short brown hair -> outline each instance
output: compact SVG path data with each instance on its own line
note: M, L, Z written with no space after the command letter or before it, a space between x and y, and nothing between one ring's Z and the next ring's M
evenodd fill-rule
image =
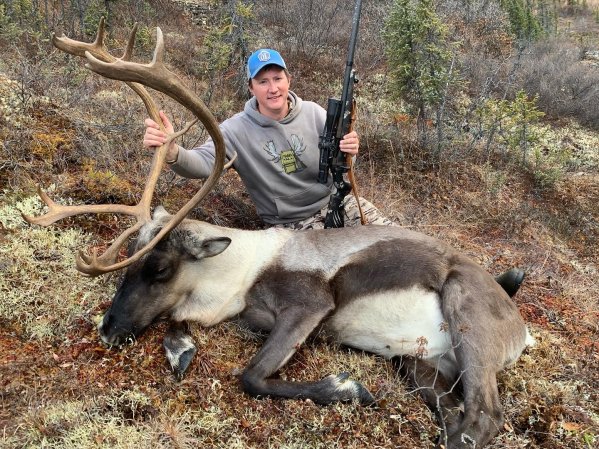
M287 79L291 79L289 71L287 69L275 64L271 64L264 67L260 70L256 76L263 71L268 69L274 67L281 69L285 74L287 78ZM250 78L248 81L248 87L251 88L252 86L252 80L255 78Z

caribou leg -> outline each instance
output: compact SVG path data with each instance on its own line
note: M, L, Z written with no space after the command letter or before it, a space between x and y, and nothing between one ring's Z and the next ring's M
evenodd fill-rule
M428 407L435 415L441 430L438 440L438 444L447 444L447 436L455 432L463 418L463 407L461 399L461 385L458 378L449 378L440 371L440 364L433 365L418 358L410 356L401 356L393 359L393 363L400 373L412 387L415 393L419 393Z
M253 396L266 396L309 399L323 405L338 401L348 401L356 399L365 404L373 403L374 399L367 389L358 382L350 379L348 374L330 375L318 381L312 382L295 382L271 378L293 355L298 348L334 308L333 298L325 282L319 288L318 280L296 273L279 273L274 283L267 287L268 282L259 283L254 295L254 314L259 307L266 316L267 312L273 319L269 335L263 346L250 361L241 376L241 380L244 391ZM278 301L274 298L290 295L294 298L288 301ZM310 285L311 289L301 288L306 284Z
M514 303L501 298L506 296L501 290L498 284L482 274L468 274L457 265L443 287L442 300L443 313L447 320L452 340L457 368L455 375L461 384L464 412L448 430L445 447L453 449L479 448L484 446L499 432L503 425L503 414L497 386L496 373L517 359L525 346L526 332L521 318ZM484 324L476 321L473 317L485 317Z
M163 341L163 346L165 350L167 359L177 380L181 380L191 363L197 351L195 344L192 338L189 334L190 330L190 325L185 321L180 322L171 322Z

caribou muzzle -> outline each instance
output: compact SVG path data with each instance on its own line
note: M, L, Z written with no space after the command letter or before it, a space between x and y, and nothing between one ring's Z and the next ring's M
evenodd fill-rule
M137 336L135 332L126 328L121 325L117 324L113 316L106 314L102 322L98 327L98 332L103 343L110 346L120 346L128 343L132 343ZM141 335L141 332L137 333Z

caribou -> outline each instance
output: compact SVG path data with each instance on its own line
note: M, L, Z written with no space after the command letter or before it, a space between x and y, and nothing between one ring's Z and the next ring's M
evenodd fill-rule
M49 212L39 217L25 217L30 223L49 225L60 219L82 213L121 213L136 216L138 221L117 238L103 255L80 253L76 260L79 272L93 276L126 268L123 279L99 327L100 338L108 345L120 345L132 337L138 338L156 319L165 318L175 324L165 339L168 359L180 375L190 364L196 348L184 328L189 321L206 327L237 318L250 328L268 332L262 348L252 357L240 376L241 389L254 397L305 398L324 405L339 401L355 401L367 405L376 403L376 398L359 382L340 372L312 382L289 381L274 377L309 337L317 332L330 336L340 344L390 358L402 357L402 369L436 415L442 429L437 447L452 448L479 448L490 442L503 426L503 413L497 386L496 373L517 360L531 338L515 304L494 278L475 262L438 239L402 227L364 226L355 228L302 231L275 229L252 231L227 228L185 218L208 193L228 166L217 121L197 96L164 66L164 40L159 27L153 61L149 65L131 62L135 27L121 59L111 56L103 45L104 24L101 20L95 42L90 44L52 35L53 44L65 52L87 58L87 67L103 76L126 82L142 97L150 115L159 124L156 105L143 86L165 93L193 112L217 144L214 171L194 197L174 216L159 206L150 214L153 191L164 161L166 144L156 152L141 201L135 206L117 205L61 206L39 190ZM126 260L119 260L119 250L133 233L138 233Z

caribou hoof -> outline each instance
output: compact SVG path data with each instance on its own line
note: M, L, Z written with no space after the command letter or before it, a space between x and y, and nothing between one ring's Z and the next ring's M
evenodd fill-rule
M163 343L165 350L167 359L176 378L179 382L183 378L185 373L189 367L197 351L197 349L194 342L190 336L181 332L177 332L173 333L170 333L165 336Z
M362 405L371 405L375 403L375 399L369 391L359 382L349 379L349 374L345 372L338 375L330 375L321 380L322 389L321 394L322 401L318 400L316 402L327 404L337 401L351 401L357 399Z

